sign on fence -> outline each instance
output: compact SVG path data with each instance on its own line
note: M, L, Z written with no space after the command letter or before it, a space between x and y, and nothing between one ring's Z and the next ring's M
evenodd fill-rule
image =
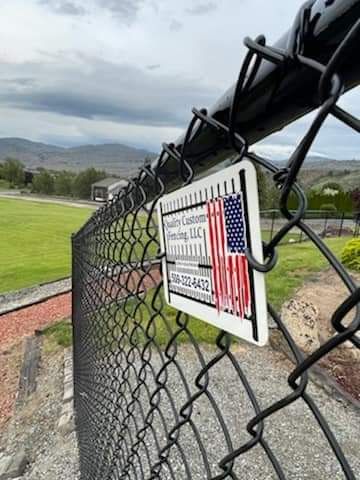
M172 306L237 336L259 345L264 345L268 338L267 312L264 275L251 268L245 254L248 248L256 260L263 262L256 170L250 160L244 160L235 165L165 196L160 200L159 217L161 247L164 253L163 266L164 289L166 301Z

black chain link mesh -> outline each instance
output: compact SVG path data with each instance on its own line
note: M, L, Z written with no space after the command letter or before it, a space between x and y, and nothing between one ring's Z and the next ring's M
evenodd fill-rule
M296 180L308 152L326 118L332 114L359 133L359 121L336 105L343 91L341 76L337 75L337 68L349 45L359 39L360 22L356 24L328 64L324 66L302 55L301 46L308 16L305 8L299 18L299 28L287 53L266 46L264 37L245 41L249 51L239 77L229 125L223 125L207 115L205 110L195 110L181 152L172 145L165 145L156 165L144 168L110 204L100 209L73 238L73 307L76 423L79 443L81 479L152 479L205 478L209 479L242 478L340 478L355 479L357 474L345 455L310 391L309 369L347 340L359 349L360 307L360 289L320 237L303 220L307 207L306 196ZM269 304L269 312L291 351L296 363L289 376L283 378L284 389L273 394L271 402L265 401L256 384L256 378L250 378L237 353L238 344L226 332L214 332L214 348L204 346L192 327L196 321L181 312L174 312L164 303L156 209L157 201L168 190L166 180L159 175L160 167L171 159L178 161L180 178L188 185L195 175L187 160L186 145L196 129L201 129L204 123L228 136L230 145L239 153L235 161L241 161L245 154L257 165L272 174L280 193L279 210L286 221L264 248L265 263L261 265L249 254L248 259L253 268L267 273L276 265L279 242L293 229L301 230L333 267L348 290L349 296L332 315L330 322L337 334L305 358L281 318ZM244 140L235 132L234 120L239 100L256 76L256 72L264 58L278 64L298 61L319 74L319 110L308 131L283 169L256 155L249 153ZM304 414L291 425L313 420L322 434L323 454L331 458L332 470L307 477L301 471L297 477L272 444L268 426L272 419L280 432L282 422L277 417L282 410L291 416L291 408L301 400ZM289 194L296 194L299 209L294 213L287 209ZM284 447L291 448L292 433L288 424L282 436ZM310 458L299 457L297 465L305 470ZM343 318L352 310L355 316L350 323ZM216 387L224 375L225 389ZM319 459L315 454L311 461L316 465Z

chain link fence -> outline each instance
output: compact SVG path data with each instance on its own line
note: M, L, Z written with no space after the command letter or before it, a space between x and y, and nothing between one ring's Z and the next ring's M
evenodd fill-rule
M359 40L360 22L352 18L353 27L345 35L325 64L306 56L304 47L313 29L312 2L308 2L298 15L286 49L268 47L263 36L245 42L249 50L237 82L227 123L217 120L205 110L195 110L181 148L174 145L163 145L163 152L154 164L143 168L137 177L131 179L111 203L97 211L73 238L73 310L76 425L79 444L81 480L134 479L232 479L359 478L360 466L358 438L349 438L351 424L355 431L360 417L350 407L340 412L336 402L315 390L309 379L309 370L328 354L347 341L360 348L360 289L306 217L307 205L306 196L295 180L310 148L327 117L332 114L359 133L359 121L336 105L344 89L341 71L343 60ZM289 363L272 350L246 346L229 335L169 307L164 301L156 208L158 200L175 185L191 183L197 174L192 159L205 161L213 155L216 145L209 150L194 153L191 144L205 128L215 143L221 138L228 146L227 158L237 152L233 162L241 162L245 155L258 167L270 172L280 192L279 211L283 220L269 218L271 234L264 244L264 263L260 264L248 255L252 268L267 273L276 266L280 243L292 232L297 231L324 256L347 288L348 296L329 319L335 334L310 355L304 356L279 315L270 304L268 311L292 354L294 364ZM237 133L236 117L242 97L252 88L263 62L277 64L277 85L284 81L289 65L309 71L314 80L311 96L316 96L317 114L308 131L295 150L286 167L280 169L273 163L248 151L246 140ZM296 194L299 208L294 212L287 209L289 194ZM270 102L276 103L276 90ZM343 320L352 311L351 320Z
M331 238L348 237L349 239L358 237L360 233L360 224L359 215L342 212L314 211L308 211L304 213L303 220L307 225L309 225L316 234L323 238ZM285 225L286 220L278 210L265 210L261 212L261 223L264 239L268 241L272 239L276 232ZM298 228L294 228L287 236L283 238L281 244L290 243L300 243L307 240L307 236L303 234L302 230ZM293 211L292 214L297 213Z

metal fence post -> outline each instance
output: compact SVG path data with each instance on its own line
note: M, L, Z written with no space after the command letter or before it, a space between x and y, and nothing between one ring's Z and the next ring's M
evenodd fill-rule
M271 229L270 238L270 242L273 238L274 228L276 212L274 209L272 212Z
M342 235L343 227L345 216L345 212L342 213L342 214L340 226L339 231L339 235L337 236L341 237Z
M324 223L323 232L323 236L325 239L326 235L326 232L328 224L328 221L329 215L328 211L326 211Z

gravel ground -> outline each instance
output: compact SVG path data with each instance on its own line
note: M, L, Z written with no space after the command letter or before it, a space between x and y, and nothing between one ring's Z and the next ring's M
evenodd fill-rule
M181 428L178 442L187 460L189 471L185 470L185 463L181 457L179 448L175 446L170 450L170 461L177 478L209 479L202 457L201 447L205 447L212 477L222 472L216 464L229 452L224 431L212 403L212 398L219 407L222 417L235 449L251 439L246 430L247 423L254 417L254 412L235 369L228 359L224 358L210 368L209 377L208 395L202 395L193 404L192 417L192 428L189 423ZM127 370L125 382L120 386L123 371L107 360L103 374L110 376L112 390L102 393L104 399L118 398L119 403L114 412L114 416L106 419L102 412L96 420L111 426L103 438L100 434L90 439L88 465L92 459L95 472L101 463L101 451L109 460L111 475L88 477L91 478L117 478L115 471L121 471L132 463L140 478L148 478L149 470L143 443L136 451L144 469L143 477L136 456L128 463L131 446L136 439L136 434L143 424L142 415L149 410L149 396L144 386L136 390L136 402L131 394L137 384L141 361L136 354L127 357L134 367ZM345 478L338 463L316 421L303 400L299 400L265 420L264 437L277 457L288 479L297 480L331 479L336 480ZM266 408L292 391L287 385L287 377L294 366L281 355L269 348L258 348L242 344L235 347L235 358L246 374L254 390L261 408ZM307 388L335 434L356 474L360 475L360 455L358 447L360 419L360 412L349 405L330 397L325 391L310 382ZM161 449L166 443L166 434L163 424L164 419L169 432L176 423L173 408L179 412L188 397L177 367L173 364L167 368L168 378L168 389L171 394L173 405L165 391L160 396L160 408L163 420L156 410L152 423ZM275 478L271 465L261 447L257 446L235 459L234 470L239 480L262 480ZM198 390L194 383L200 371L199 359L193 348L188 345L179 348L177 359L193 393ZM115 459L111 458L118 436L115 432L116 422L122 423L121 415L126 417L125 441ZM157 463L157 457L154 437L148 428L144 441L150 451L151 464ZM215 357L215 350L211 347L204 347L203 352L206 362ZM149 368L147 372L147 384L151 392L156 386ZM154 370L158 372L161 364L158 356L154 353L151 362ZM161 475L162 479L173 478L165 466ZM194 435L194 427L200 436ZM119 387L122 393L119 397Z
M14 309L27 306L28 305L45 299L52 296L67 292L71 289L71 278L67 278L59 281L46 283L42 285L38 285L13 292L11 292L0 295L0 315L9 312Z
M38 304L7 314L0 316L0 349L7 348L18 341L25 336L33 334L36 329L67 317L71 316L71 292Z
M169 456L176 479L202 479L209 478L205 469L200 446L205 446L212 477L221 472L217 465L228 451L225 434L213 407L212 400L219 406L223 420L235 449L250 439L245 426L254 415L253 410L234 368L227 358L223 358L220 362L212 366L209 372L208 396L203 395L194 402L191 418L199 436L198 440L189 424L181 428L178 443L181 447L190 469L186 472L179 450L175 445L171 450ZM57 433L56 426L60 414L63 384L63 351L43 356L37 392L11 423L0 444L0 448L6 445L8 451L14 451L21 446L25 447L31 462L23 480L79 480L76 436L72 434L64 438ZM336 460L311 413L301 399L265 421L264 437L277 457L288 480L315 480L326 479L339 480L344 478ZM293 366L283 355L268 348L257 348L246 344L234 345L233 352L237 362L243 369L254 390L260 406L264 409L290 392L286 379ZM347 404L330 397L325 391L310 382L308 389L338 439L356 475L360 473L360 455L358 447L360 412ZM119 367L106 363L108 377L120 403L116 407L116 416L109 422L101 412L98 417L109 427L109 436L101 437L101 431L95 436L89 435L87 441L96 448L96 455L89 456L88 466L92 460L95 469L101 465L102 448L106 455L111 454L116 443L115 430L116 421L121 421L123 402L133 400L130 389L135 387L141 363L140 357L129 355L132 366L128 373L124 388L119 396L118 381L123 374ZM236 459L234 469L239 480L269 480L275 478L270 464L261 447L257 446ZM176 366L173 364L167 368L169 389L173 402L173 406L164 392L160 395L160 408L169 431L175 422L174 406L178 412L187 398L182 379ZM131 444L135 439L135 425L130 419L136 417L137 429L141 428L140 402L146 412L149 407L149 398L144 388L137 391L137 398L125 431L123 439L129 450L121 450L112 466L122 471L126 465ZM191 394L197 391L195 382L200 370L199 356L189 344L178 348L177 360L188 381ZM166 435L160 415L154 414L153 423L160 449L165 443ZM148 478L148 470L144 447L140 446L136 452L144 467L144 477L131 475L127 478ZM153 463L157 460L154 438L149 431L144 440L151 452L150 457ZM207 362L219 352L210 346L200 347ZM154 352L151 362L156 372L161 365L159 355ZM156 387L149 369L147 375L147 384L151 392ZM111 479L119 477L110 469L107 475L87 478ZM165 466L161 474L160 479L171 479L169 472ZM102 400L113 398L109 387L109 392L102 391ZM132 462L138 475L140 471L136 455Z
M25 448L26 453L30 461L29 467L22 478L28 480L77 480L78 476L77 447L75 433L62 437L57 431L57 425L62 407L63 385L63 350L49 351L45 339L45 346L43 350L42 362L39 374L37 391L15 415L8 427L0 439L0 448L6 448L7 453L14 453L21 447Z

